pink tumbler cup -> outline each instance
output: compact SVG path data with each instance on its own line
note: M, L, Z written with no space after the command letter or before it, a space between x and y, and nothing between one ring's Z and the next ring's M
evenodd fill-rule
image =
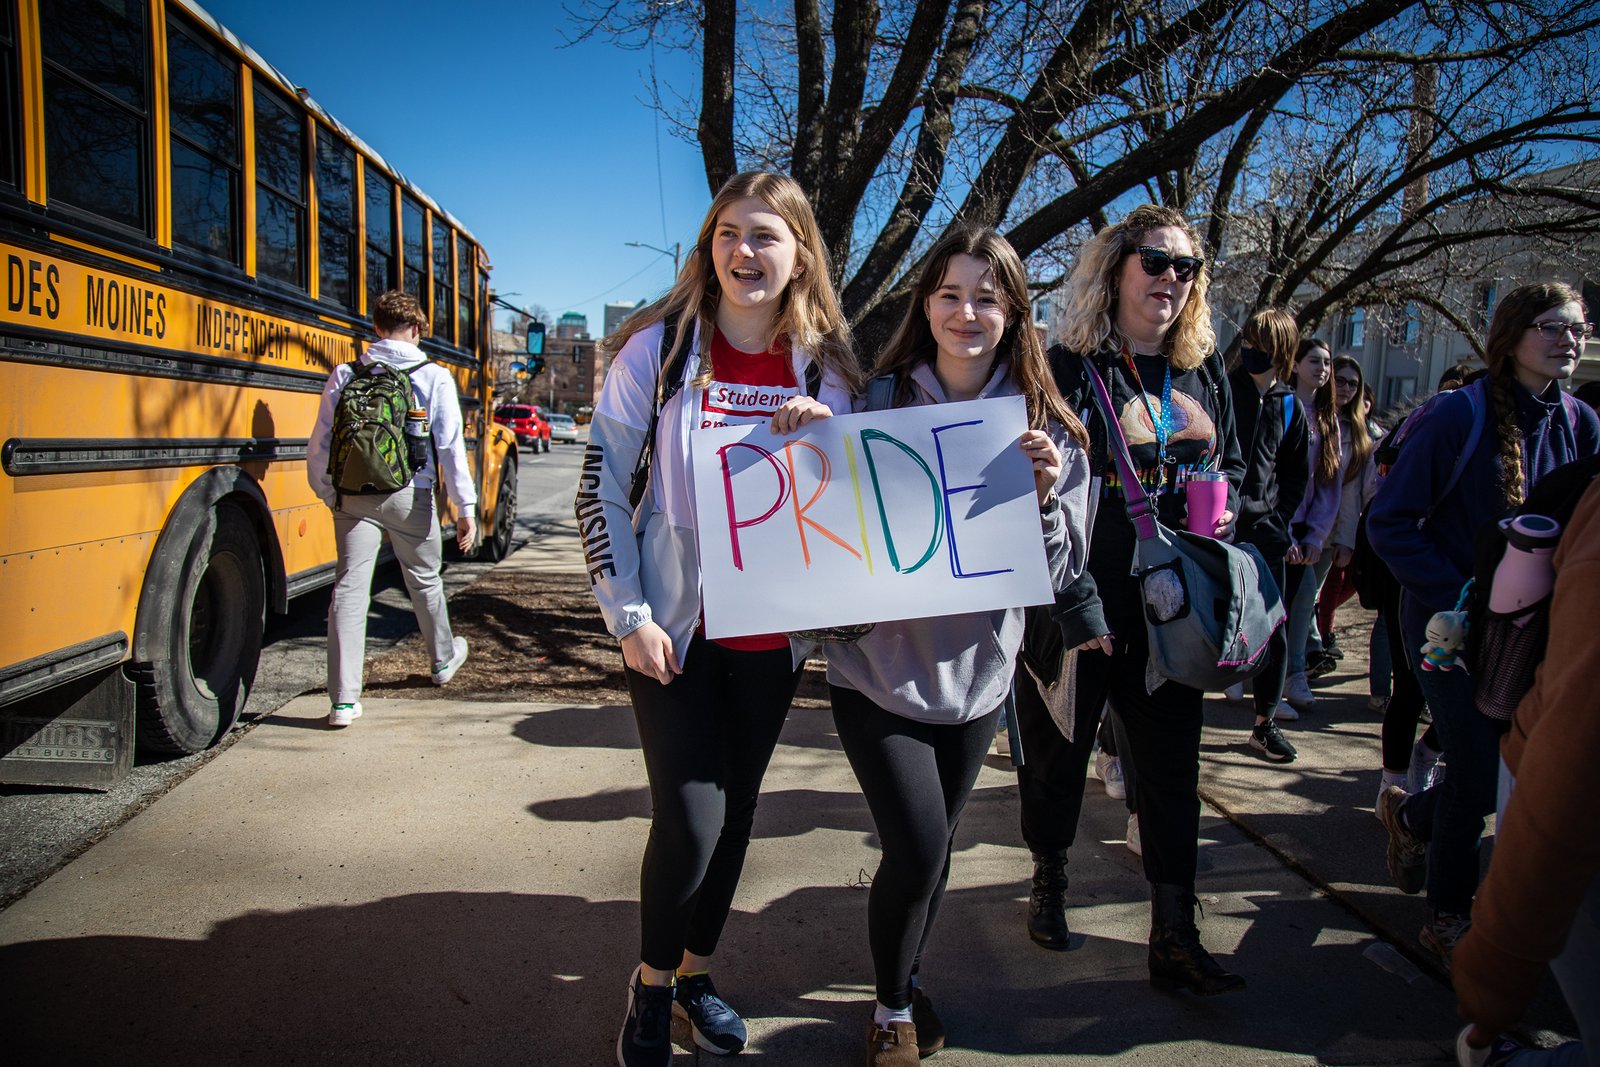
M1207 536L1214 536L1216 525L1226 508L1228 484L1225 475L1219 472L1196 472L1188 475L1185 482L1186 504L1186 527L1191 532Z
M1500 521L1508 543L1504 555L1495 570L1489 600L1489 610L1497 614L1512 615L1540 600L1550 592L1554 584L1553 554L1561 533L1561 525L1547 516L1531 514Z

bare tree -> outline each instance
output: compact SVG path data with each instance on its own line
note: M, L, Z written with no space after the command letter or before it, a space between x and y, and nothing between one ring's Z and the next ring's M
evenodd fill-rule
M1595 158L1596 17L1582 0L1523 0L1436 5L1405 0L842 0L742 7L731 0L652 0L635 4L593 2L575 17L579 35L697 51L702 74L698 101L658 85L656 102L684 136L699 142L712 189L737 169L760 167L792 172L813 198L848 313L868 354L898 319L921 256L947 225L962 220L1001 228L1045 285L1059 278L1083 234L1137 201L1156 200L1188 211L1233 269L1221 279L1246 307L1295 300L1307 324L1351 303L1420 291L1433 257L1508 234L1565 237L1597 228L1593 191L1535 177L1557 165ZM1480 235L1483 202L1495 204L1497 224Z

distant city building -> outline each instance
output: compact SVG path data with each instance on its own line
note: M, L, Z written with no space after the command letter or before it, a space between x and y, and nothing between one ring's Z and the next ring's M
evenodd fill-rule
M573 312L567 312L562 315L558 321L556 328L556 335L558 339L569 340L588 337L587 317L581 313Z
M607 303L604 307L604 325L602 337L611 336L632 313L646 305L646 300L640 300L636 304L620 303Z

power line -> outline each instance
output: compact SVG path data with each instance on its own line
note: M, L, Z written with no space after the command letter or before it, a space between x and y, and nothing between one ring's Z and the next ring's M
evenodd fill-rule
M611 294L624 286L655 266L655 261L653 260L632 275L602 292L582 300L559 303L552 305L557 307L572 308L587 304Z

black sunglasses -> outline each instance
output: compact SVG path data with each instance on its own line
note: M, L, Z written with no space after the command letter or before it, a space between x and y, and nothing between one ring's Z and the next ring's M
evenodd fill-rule
M1153 277L1158 277L1170 267L1174 270L1176 278L1179 282L1188 282L1198 275L1205 262L1201 257L1185 256L1174 257L1168 252L1162 249L1150 246L1140 246L1125 253L1125 256L1137 254L1140 259L1141 267L1146 274Z

